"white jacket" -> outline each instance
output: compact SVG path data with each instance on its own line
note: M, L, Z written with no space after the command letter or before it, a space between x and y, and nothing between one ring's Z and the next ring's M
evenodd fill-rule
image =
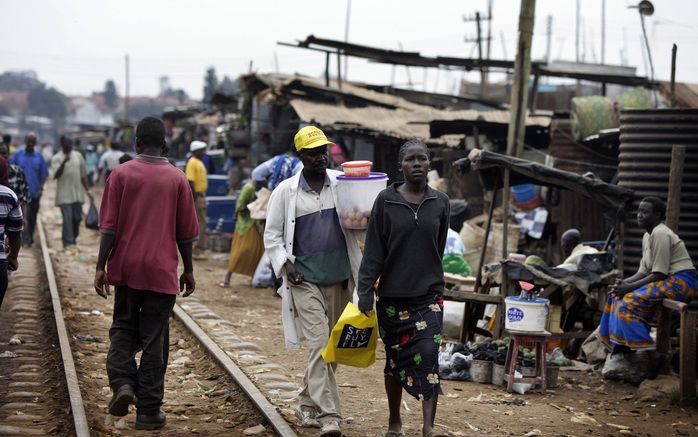
M292 246L294 238L296 213L296 201L302 171L283 181L272 192L267 210L266 225L264 235L264 241L266 252L270 259L275 275L283 279L282 287L277 291L282 298L282 317L286 347L291 348L298 348L303 336L297 320L290 287L284 266L287 260L294 263L295 259ZM361 262L362 255L357 238L361 236L358 232L343 229L351 271L350 289L354 289L358 279L358 273ZM335 207L337 206L336 178L341 172L328 169L327 174L330 180L330 186Z

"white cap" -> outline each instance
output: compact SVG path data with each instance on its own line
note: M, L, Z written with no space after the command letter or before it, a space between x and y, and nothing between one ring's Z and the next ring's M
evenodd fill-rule
M190 145L190 152L194 152L198 150L205 149L207 148L207 144L205 142L201 141L192 141Z

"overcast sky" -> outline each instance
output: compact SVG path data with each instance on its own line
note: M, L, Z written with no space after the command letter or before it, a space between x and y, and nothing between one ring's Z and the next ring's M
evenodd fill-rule
M131 95L152 95L158 92L158 77L168 74L174 87L183 87L192 97L201 98L205 68L214 66L220 78L224 74L234 77L247 71L251 61L256 72L271 72L276 70L275 55L280 72L321 75L324 69L324 54L279 46L276 41L294 42L311 34L323 38L344 39L347 0L244 1L184 0L130 0L108 1L82 0L47 1L37 0L0 0L2 11L0 26L0 71L34 69L45 82L71 95L85 95L102 88L106 79L113 78L121 95L124 89L124 54L129 53L131 61ZM349 40L356 43L386 48L418 51L425 55L476 56L473 44L464 42L464 38L476 36L476 24L463 22L463 15L472 15L478 10L486 16L487 0L450 1L441 0L352 0ZM657 78L668 79L670 72L671 43L678 43L677 79L681 81L698 82L698 34L695 30L698 5L697 0L654 0L656 14L646 20ZM638 11L627 7L638 2L627 0L606 0L606 63L621 64L620 52L625 48L629 65L638 66L638 74L645 75ZM575 0L537 0L533 58L541 58L545 53L547 15L552 15L552 59L575 60ZM492 58L514 57L519 0L493 0ZM581 0L582 50L587 62L601 61L601 0ZM446 92L454 91L462 73L427 71L411 68L410 75L417 89ZM390 83L392 67L350 58L348 79L380 83ZM395 70L395 83L406 84L407 76L404 67ZM469 77L475 80L480 76L472 72Z

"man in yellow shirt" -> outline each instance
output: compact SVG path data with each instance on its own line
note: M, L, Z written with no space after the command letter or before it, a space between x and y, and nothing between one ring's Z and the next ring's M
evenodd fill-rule
M185 173L192 189L200 231L198 241L196 245L195 250L200 256L202 252L206 250L206 224L207 210L206 193L208 184L206 167L203 163L203 159L207 146L206 142L200 141L193 141L190 145L190 151L192 156L186 164Z

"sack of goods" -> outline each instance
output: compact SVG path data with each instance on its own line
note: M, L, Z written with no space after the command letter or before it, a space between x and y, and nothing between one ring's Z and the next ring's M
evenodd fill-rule
M325 362L330 362L363 368L372 365L375 361L375 356L378 331L377 320L375 312L368 316L362 313L356 305L349 301L337 323L333 328L327 344L322 352L322 357Z

